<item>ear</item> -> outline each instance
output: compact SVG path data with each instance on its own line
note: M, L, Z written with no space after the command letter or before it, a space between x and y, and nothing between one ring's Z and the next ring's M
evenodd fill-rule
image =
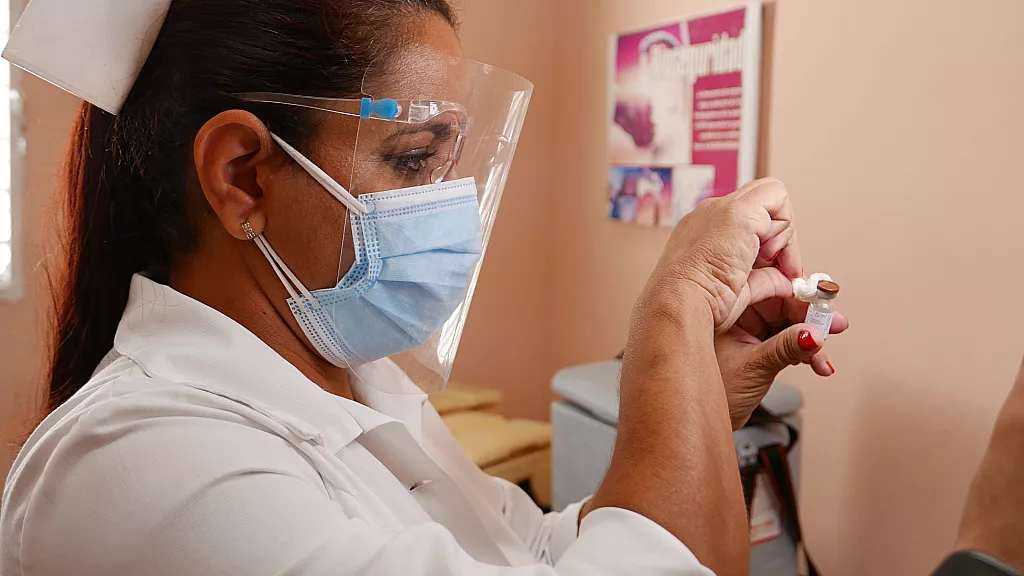
M248 221L256 235L261 234L266 224L266 215L263 204L263 191L260 185L259 171L266 169L273 149L273 142L269 131L259 119L250 113L239 110L229 110L221 113L211 119L200 129L194 144L194 159L198 178L206 199L230 235L240 240L247 240L242 228L243 222Z

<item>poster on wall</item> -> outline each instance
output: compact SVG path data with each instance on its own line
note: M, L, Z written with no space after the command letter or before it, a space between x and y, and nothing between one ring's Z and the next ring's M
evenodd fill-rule
M760 90L762 8L760 2L722 11L683 18L670 23L615 35L611 38L607 193L610 218L631 224L672 227L704 198L723 196L752 180L756 169Z

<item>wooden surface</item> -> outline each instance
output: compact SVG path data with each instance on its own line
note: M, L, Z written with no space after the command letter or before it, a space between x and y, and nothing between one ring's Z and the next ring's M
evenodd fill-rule
M516 484L528 480L538 504L544 508L550 508L552 502L551 489L551 452L550 447L521 455L496 464L484 469L486 473L496 477L502 478Z
M504 479L515 484L529 482L534 497L542 507L551 508L551 427L549 423L518 419L505 419L500 413L501 392L492 390L452 384L444 391L430 395L430 400L465 453L482 469L490 475Z
M471 411L444 415L443 420L468 456L481 468L486 468L505 460L538 450L549 448L551 443L551 424L527 420L508 420L499 415L483 412Z
M465 411L485 411L495 413L500 413L500 405L503 397L500 391L471 387L452 383L444 390L429 396L430 401L439 414L443 416L451 413Z

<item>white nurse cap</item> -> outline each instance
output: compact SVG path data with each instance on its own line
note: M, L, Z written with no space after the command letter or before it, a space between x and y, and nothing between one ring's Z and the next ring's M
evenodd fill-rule
M171 0L31 0L13 31L2 56L13 64L113 114L117 114L127 98L152 49L167 13Z

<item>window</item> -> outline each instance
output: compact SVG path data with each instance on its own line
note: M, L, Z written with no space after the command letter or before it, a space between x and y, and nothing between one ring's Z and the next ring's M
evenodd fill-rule
M18 165L12 161L21 158L20 150L23 146L20 131L20 98L12 82L11 66L5 61L0 61L0 300L17 298L20 286L18 254L16 249L15 220L18 208ZM0 45L6 45L11 23L12 2L16 4L20 0L0 0Z

